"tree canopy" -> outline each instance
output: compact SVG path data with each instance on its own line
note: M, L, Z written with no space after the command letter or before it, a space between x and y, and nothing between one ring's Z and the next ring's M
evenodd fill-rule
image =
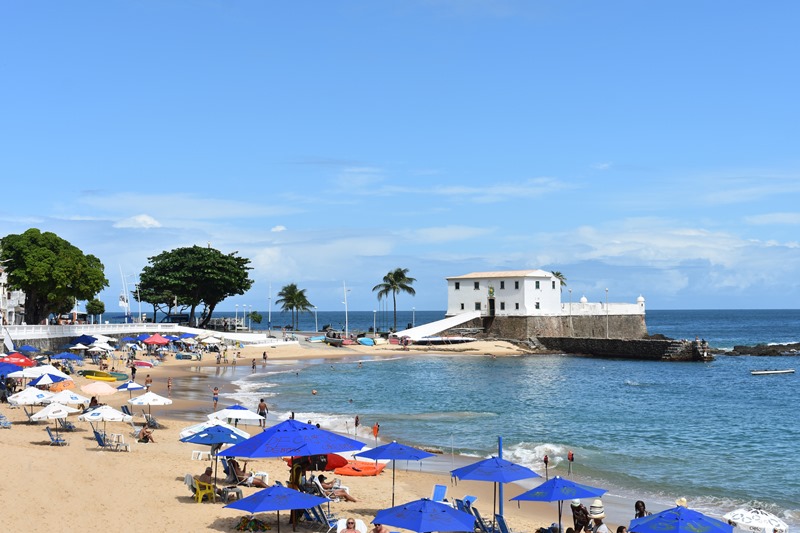
M409 269L397 268L391 271L383 278L383 282L372 288L373 292L377 291L378 301L390 294L392 294L394 315L394 331L397 331L397 309L396 296L398 292L404 292L415 296L415 291L411 285L417 280L407 276Z
M155 306L164 306L170 309L175 305L188 307L190 311L190 323L194 323L197 307L202 305L204 309L199 327L205 327L210 320L216 306L228 296L241 295L251 288L253 281L249 277L250 259L235 256L237 252L226 254L210 247L192 246L166 251L148 259L149 265L144 267L140 275L139 294L142 300Z
M69 311L77 300L91 300L108 284L101 261L93 255L86 255L79 249L53 233L31 228L21 234L11 234L0 239L0 259L4 260L8 276L9 289L25 292L25 321L30 324L39 324L52 313L61 313Z
M313 306L309 301L306 295L306 289L299 289L295 283L292 283L283 287L278 293L279 298L275 302L280 305L283 311L287 311L291 312L292 322L292 328L296 330L299 322L299 314L302 312L309 312Z

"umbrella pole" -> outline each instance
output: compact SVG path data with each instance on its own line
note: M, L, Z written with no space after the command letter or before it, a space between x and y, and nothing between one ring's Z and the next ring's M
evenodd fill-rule
M496 510L497 500L497 487L498 483L494 483L493 509L492 520L492 533L496 532L495 531Z
M563 500L559 500L558 503L558 529L559 527L558 533L561 533L562 529L562 516L563 504Z
M392 462L393 466L392 467L393 476L392 477L392 507L396 506L395 505L395 470L396 462L393 458Z

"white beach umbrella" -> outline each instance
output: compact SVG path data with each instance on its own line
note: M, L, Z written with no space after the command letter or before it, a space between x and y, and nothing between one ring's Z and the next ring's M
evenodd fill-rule
M51 403L39 411L31 415L31 419L36 421L50 419L63 419L67 417L67 415L78 412L80 410L58 403Z
M205 430L206 429L213 426L221 426L245 438L249 438L250 434L242 430L228 424L221 420L213 418L204 422L187 427L182 430L179 435L179 439L182 439Z
M64 404L88 404L90 400L86 397L71 391L72 390L62 390L49 398L45 401L53 403L54 402Z
M49 398L53 396L53 393L39 389L35 387L28 387L8 398L9 404L20 406L42 404Z
M155 405L158 406L170 405L174 402L170 399L159 395L151 391L131 399L129 399L128 403L138 406L148 405L148 414L151 414L151 406Z
M211 336L212 337L207 337L203 339L200 341L204 344L219 344L222 342L221 339Z
M244 421L245 424L248 421L259 421L264 420L264 417L240 405L234 405L207 415L208 419L233 420Z
M30 367L17 371L8 374L8 377L19 378L36 378L47 373L68 379L72 379L69 375L59 370L54 365L41 365L43 366Z
M89 347L83 344L79 343L72 346L68 349L73 350L87 350L88 348Z
M773 531L778 531L778 533L784 533L788 531L788 525L780 518L764 510L755 508L745 508L732 511L724 515L723 518L732 523L737 528L756 533L773 533Z
M128 422L132 421L132 416L126 414L107 405L104 405L82 414L78 416L78 419L82 421L93 422Z

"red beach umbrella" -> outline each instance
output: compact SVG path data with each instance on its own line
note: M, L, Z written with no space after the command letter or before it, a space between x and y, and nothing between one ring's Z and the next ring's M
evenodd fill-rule
M13 364L17 366L24 367L29 367L36 366L36 362L21 354L16 352L9 354L5 358L0 358L0 362L8 363Z

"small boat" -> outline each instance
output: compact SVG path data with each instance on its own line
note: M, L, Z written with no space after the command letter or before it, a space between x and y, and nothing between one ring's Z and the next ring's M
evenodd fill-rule
M329 345L337 347L341 347L343 343L343 339L339 338L327 337L325 337L324 342Z
M112 382L117 380L117 378L107 372L96 370L82 370L77 373L83 376L88 379L99 381L105 381Z
M359 343L355 340L350 338L344 338L346 339L341 339L342 341L342 345L354 345Z
M120 372L110 372L108 373L114 377L115 377L116 381L128 381L128 374Z
M377 337L373 338L374 345L380 345L387 344L388 342L386 338L380 337Z
M380 463L365 461L349 461L347 465L334 469L334 474L349 476L376 476L382 472L386 465L385 463Z
M145 361L135 360L133 364L138 367L147 368L152 368L153 364L147 361Z
M763 375L784 374L791 374L795 373L795 369L776 369L772 370L767 369L763 370L751 370L751 375Z
M320 343L324 342L326 337L323 335L319 335L317 336L311 336L306 338L307 341L311 343Z
M366 337L361 337L357 339L358 343L365 346L374 346L375 344L374 340L372 338Z

